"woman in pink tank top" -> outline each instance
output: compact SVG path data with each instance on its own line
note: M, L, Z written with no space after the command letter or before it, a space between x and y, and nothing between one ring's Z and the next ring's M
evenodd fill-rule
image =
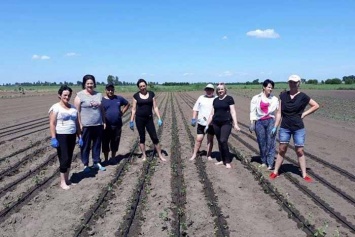
M250 108L250 119L251 123L249 129L251 133L255 131L259 147L261 162L261 167L268 167L269 170L273 169L275 152L275 133L274 129L276 112L278 108L279 103L278 98L271 93L274 87L274 83L271 79L266 79L263 83L263 91L259 94L254 96L251 101Z

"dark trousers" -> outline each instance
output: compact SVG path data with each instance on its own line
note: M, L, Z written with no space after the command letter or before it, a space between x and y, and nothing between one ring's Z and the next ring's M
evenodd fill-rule
M93 163L95 164L100 162L101 144L103 132L103 127L104 126L100 125L98 126L93 126L83 127L82 134L83 143L84 143L82 148L81 146L81 157L82 163L86 166L88 166L91 147L91 142L92 144L92 155Z
M214 122L213 125L214 131L218 142L221 158L224 163L230 163L231 161L230 153L229 152L228 139L230 135L232 127L232 125L230 121L226 121L228 122Z
M104 133L102 141L102 151L105 152L109 152L109 151L113 152L117 152L118 150L119 145L122 131L122 125L120 126L115 126L107 125L105 131L104 129Z
M66 173L67 171L71 166L72 159L73 153L75 147L76 139L76 134L56 134L56 137L59 143L59 147L57 149L58 159L59 157L60 171L62 173Z
M140 139L140 143L145 143L145 129L146 129L154 145L159 143L159 139L158 139L154 124L153 117L151 116L146 117L142 117L136 116L135 121L136 121L136 125L139 135Z

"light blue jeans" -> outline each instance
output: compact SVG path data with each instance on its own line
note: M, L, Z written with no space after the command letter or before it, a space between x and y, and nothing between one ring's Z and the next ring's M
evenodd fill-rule
M290 141L292 135L293 136L294 144L297 147L304 147L305 142L306 132L304 128L296 130L297 131L292 131L288 129L282 128L280 128L279 133L279 139L280 143L287 143L287 145Z
M275 124L275 120L272 118L264 120L257 120L255 124L255 130L259 147L260 155L262 164L268 164L266 165L273 167L274 163L275 150L276 142L276 136L272 136L271 133L272 129L273 129Z

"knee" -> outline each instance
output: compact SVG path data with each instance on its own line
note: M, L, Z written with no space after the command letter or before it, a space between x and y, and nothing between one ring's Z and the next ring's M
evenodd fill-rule
M281 146L279 148L279 154L282 156L284 156L287 150L287 147Z
M220 140L220 144L223 145L227 145L228 139L224 138L223 138Z
M158 144L159 143L159 139L156 137L152 137L152 141L154 145Z
M201 143L203 139L203 136L202 138L198 137L197 136L196 141L197 143Z
M145 137L140 137L140 143L143 144L145 143Z
M304 156L304 152L302 148L302 150L300 149L295 151L297 152L296 153L297 157L301 157Z

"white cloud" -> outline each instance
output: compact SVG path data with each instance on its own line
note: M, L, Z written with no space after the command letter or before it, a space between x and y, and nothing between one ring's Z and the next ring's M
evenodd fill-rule
M246 35L249 36L259 38L279 38L280 36L276 31L275 33L274 29L270 29L262 30L258 29L256 30L247 32Z
M265 72L263 71L259 74L264 75L271 75L274 73L271 71Z
M218 75L218 77L230 77L234 75L234 73L230 71L226 70L228 71L225 71Z
M45 55L38 55L34 54L32 57L33 60L48 60L51 58L49 56Z
M145 73L141 73L141 76L154 76L156 74L147 73L143 72Z
M65 56L71 57L75 56L79 56L80 55L74 52L69 52L68 54L67 52Z
M222 38L223 40L227 40L228 38L228 36L223 36Z
M195 74L187 72L182 74L184 75L182 76L191 76Z

